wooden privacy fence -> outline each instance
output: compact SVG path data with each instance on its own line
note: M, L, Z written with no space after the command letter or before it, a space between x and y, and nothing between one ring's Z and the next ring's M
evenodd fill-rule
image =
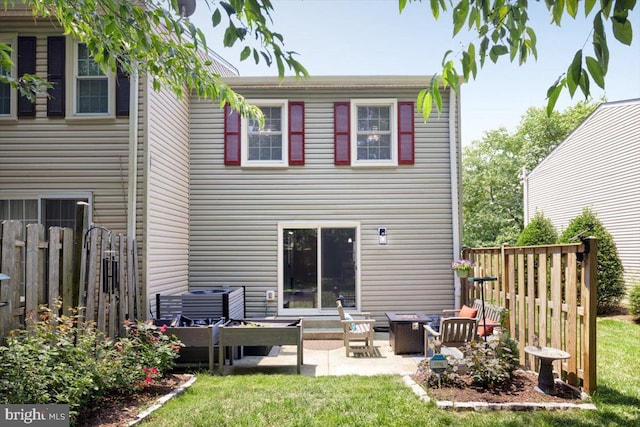
M573 385L580 385L588 394L596 390L596 370L597 238L587 238L580 243L544 246L464 249L463 257L476 263L476 276L495 276L497 280L483 282L485 301L509 309L507 319L509 332L518 342L521 364L535 369L535 359L523 351L527 345L548 346L564 350L572 356L568 360L554 362L564 380ZM481 287L463 279L462 303L467 304L477 298L481 298Z
M10 330L27 327L38 317L40 304L55 310L59 302L63 314L68 315L70 308L80 308L78 313L81 318L95 323L99 329L112 337L123 334L123 320L144 318L140 286L134 278L138 278L135 240L128 241L122 234L116 235L101 227L91 227L81 236L74 236L74 231L67 228L53 227L49 229L49 239L45 242L45 230L41 224L30 224L26 226L26 236L23 237L23 224L18 221L4 221L0 228L2 240L0 256L0 271L11 278L0 282L0 340L7 336Z

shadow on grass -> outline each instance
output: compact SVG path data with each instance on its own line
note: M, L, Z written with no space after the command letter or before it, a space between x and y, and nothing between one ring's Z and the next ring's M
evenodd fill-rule
M558 416L551 413L544 414L539 418L549 425L562 425L583 426L640 426L640 399L629 395L623 394L616 390L606 386L599 386L598 390L593 396L593 401L598 408L597 411L578 411Z

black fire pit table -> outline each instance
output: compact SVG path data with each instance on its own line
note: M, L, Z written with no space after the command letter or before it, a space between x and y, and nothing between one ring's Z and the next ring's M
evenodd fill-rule
M440 315L429 315L422 312L390 312L385 314L389 322L389 341L394 354L415 354L424 352L424 330L423 325L428 324L434 327L439 328Z

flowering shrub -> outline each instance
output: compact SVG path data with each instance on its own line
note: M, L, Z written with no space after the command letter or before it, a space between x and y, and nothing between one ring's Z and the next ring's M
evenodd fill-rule
M472 270L475 266L475 265L472 261L464 259L460 259L462 260L456 260L451 263L451 269L455 271L461 271L468 272Z
M17 404L21 403L42 404L50 403L69 404L72 419L85 408L90 408L99 398L108 394L127 394L148 385L171 369L182 343L162 333L167 328L158 328L151 324L141 322L127 325L127 336L115 341L106 337L90 322L79 323L77 315L59 316L46 308L40 321L33 323L28 331L18 330L12 331L5 346L0 346L0 404Z
M415 376L417 381L428 387L436 387L441 386L462 388L469 385L484 389L501 389L511 384L513 373L519 366L517 342L505 334L501 339L487 342L481 341L475 341L467 344L464 350L465 358L457 359L447 356L450 365L445 372L439 376L428 369L429 363L427 358L419 364L417 372Z

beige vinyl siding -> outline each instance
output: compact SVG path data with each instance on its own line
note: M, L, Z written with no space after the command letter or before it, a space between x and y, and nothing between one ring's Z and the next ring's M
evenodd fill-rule
M107 120L81 120L69 121L62 118L48 118L46 94L36 97L36 118L21 118L15 121L0 121L0 199L36 199L40 197L60 197L92 194L91 219L94 224L107 228L116 233L127 233L127 208L129 145L129 121L127 117ZM47 76L47 36L62 35L44 21L34 28L32 18L28 17L28 21L2 21L2 31L15 31L20 36L37 36L36 73L43 78ZM142 131L139 137L138 159L137 228L138 254L144 254L144 242L142 238L144 188L143 179L145 152L144 140ZM139 91L139 105L145 105L145 94L142 86ZM145 124L144 113L141 107L139 117L141 130Z
M35 118L22 118L12 122L0 121L0 198L35 198L39 196L84 193L93 193L93 222L121 233L126 230L126 184L128 172L128 118L105 121L82 121L70 122L62 118L46 118L46 95L37 96ZM46 67L47 35L57 35L50 27L33 29L21 27L14 23L10 26L21 35L37 36L36 73L46 78Z
M627 276L640 278L640 167L640 100L603 104L588 118L546 159L529 174L528 181L528 211L531 218L538 209L553 221L559 231L565 229L571 219L579 215L584 207L590 207L613 236Z
M146 269L148 301L154 306L156 292L165 295L178 294L188 290L189 188L189 152L188 148L189 124L188 99L180 100L171 92L164 89L159 92L154 92L149 82L148 125L148 169L146 209L146 241L148 247Z
M333 102L361 98L396 98L400 101L415 101L417 88L382 87L344 88L339 90L319 89L245 89L240 92L248 98L271 98L305 102L305 165L274 169L260 169L224 166L223 127L223 112L210 102L194 99L191 106L191 173L190 288L202 288L223 284L247 286L247 315L265 315L265 290L277 290L277 223L294 221L355 221L360 223L361 243L361 310L372 312L377 319L386 323L384 312L410 310L433 312L453 306L453 280L449 265L453 251L449 150L448 96L443 96L444 110L440 117L434 114L427 125L415 112L415 165L374 168L334 166ZM377 227L388 227L388 245L378 245Z

